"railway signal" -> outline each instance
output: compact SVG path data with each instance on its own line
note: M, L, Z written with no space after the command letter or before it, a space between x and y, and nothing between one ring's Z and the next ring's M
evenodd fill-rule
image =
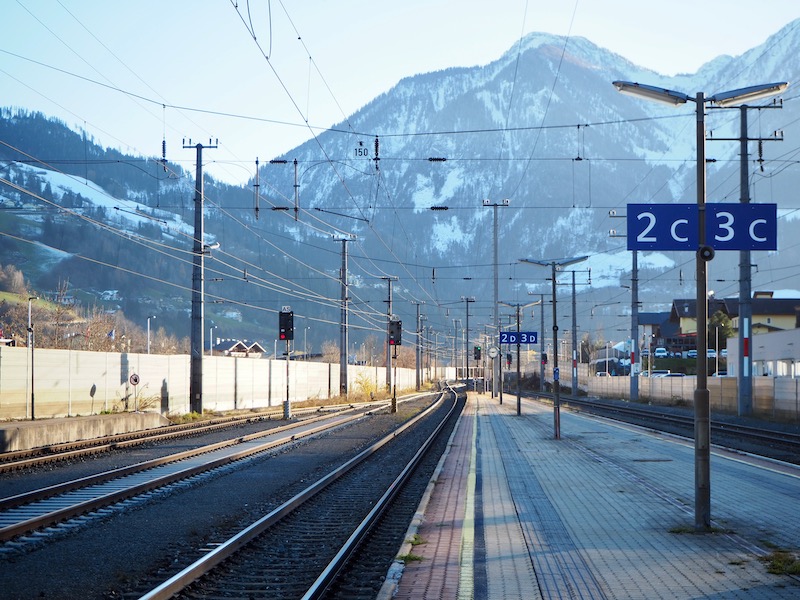
M293 315L293 311L289 310L282 310L279 314L279 339L285 341L293 340L294 336Z
M389 322L389 345L393 346L397 346L402 345L402 321L394 319Z

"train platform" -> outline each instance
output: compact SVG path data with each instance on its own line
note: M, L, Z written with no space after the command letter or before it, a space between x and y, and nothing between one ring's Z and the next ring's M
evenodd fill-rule
M554 439L553 408L524 398L518 416L516 396L505 394L503 405L488 396L470 393L464 412L426 492L398 556L378 597L382 600L395 599L685 599L779 599L800 598L800 577L769 572L770 559L800 550L800 469L712 447L711 468L711 533L694 532L694 445L682 439L561 410L561 440Z

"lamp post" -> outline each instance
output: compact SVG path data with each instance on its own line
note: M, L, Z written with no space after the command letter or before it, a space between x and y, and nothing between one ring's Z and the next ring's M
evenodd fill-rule
M558 339L557 335L558 329L557 321L556 272L567 266L586 260L588 256L541 260L529 259L519 259L520 262L530 263L542 266L550 266L552 270L552 283L553 323L552 327L553 335L553 342L554 404L554 439L560 439L560 385L559 380L560 376L558 368Z
M31 420L35 420L35 401L34 384L35 380L34 375L34 350L35 340L32 319L32 301L38 299L38 297L28 297L28 325L27 329L28 337L28 345L30 349L31 361L31 393L30 397L31 403Z
M698 211L698 247L695 259L696 266L697 370L694 398L695 460L695 530L709 530L711 521L710 510L710 423L709 396L707 376L707 328L708 316L707 293L707 264L714 256L713 248L706 245L706 211L705 106L707 102L722 107L745 103L773 95L785 89L788 84L784 82L764 84L718 93L706 98L703 92L698 92L694 98L684 93L628 81L614 81L613 85L620 92L676 106L693 100L696 106L696 156L697 182L696 199Z
M147 353L149 356L151 349L151 338L150 331L151 333L150 324L150 320L157 318L154 316L148 316L147 319Z

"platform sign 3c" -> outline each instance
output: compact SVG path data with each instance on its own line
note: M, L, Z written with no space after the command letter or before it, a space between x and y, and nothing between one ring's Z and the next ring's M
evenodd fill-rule
M728 203L706 203L705 243L716 250L777 250L777 204ZM632 250L680 250L695 251L698 247L698 208L696 204L628 204L627 209L627 249Z

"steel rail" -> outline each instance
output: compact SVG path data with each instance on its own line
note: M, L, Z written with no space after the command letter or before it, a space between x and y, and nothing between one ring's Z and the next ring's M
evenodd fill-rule
M166 600L178 593L225 561L305 502L394 439L401 433L414 425L433 411L444 398L444 393L440 393L439 399L427 409L335 469L232 537L217 546L205 555L141 597L140 600Z
M408 463L365 518L361 522L302 598L302 600L318 600L322 598L350 558L378 520L388 509L392 501L402 488L417 466L422 460L456 409L457 403L457 393L448 385L448 393L453 395L454 402L447 414L441 421Z
M157 442L192 435L203 434L244 424L278 415L282 417L282 409L277 408L273 410L249 415L245 417L229 417L200 422L177 425L169 425L162 428L120 434L89 440L83 440L50 445L27 450L14 451L0 454L0 473L37 466L53 462L72 459L153 442ZM331 407L310 407L296 410L296 414L307 414L320 412Z
M159 476L154 475L144 481L106 493L101 493L93 498L44 512L0 528L0 540L8 540L20 535L100 508L198 474L273 448L364 417L368 410L347 416L337 415L324 415L287 426L277 433L289 431L289 435L216 458L188 468L178 470ZM275 434L275 429L221 442L202 448L107 472L102 474L65 483L3 500L11 507L13 499L20 506L19 500L29 497L32 501L22 505L26 512L35 510L35 501L43 502L54 496L54 490L61 488L60 494L68 493L71 485L73 490L86 488L90 483L100 485L147 470L206 454ZM290 433L294 429L330 419L334 420L299 433ZM15 509L9 508L5 513Z

